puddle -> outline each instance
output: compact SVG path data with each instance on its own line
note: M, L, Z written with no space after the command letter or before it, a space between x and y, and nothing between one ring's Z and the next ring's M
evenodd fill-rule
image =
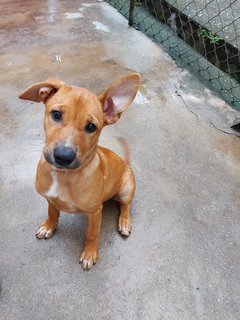
M110 30L107 26L102 23L97 21L96 21L91 22L95 25L95 29L98 30L102 30L100 31L108 32L109 34Z
M141 105L145 104L149 102L147 98L139 91L138 92L134 100L135 103Z
M92 3L83 3L82 6L88 8L94 6L94 4Z
M56 21L57 17L58 13L57 15L59 8L59 2L56 0L47 0L48 13L48 17L47 19L49 23L54 23Z
M69 13L68 12L64 14L66 19L78 19L83 17L83 14L79 12Z

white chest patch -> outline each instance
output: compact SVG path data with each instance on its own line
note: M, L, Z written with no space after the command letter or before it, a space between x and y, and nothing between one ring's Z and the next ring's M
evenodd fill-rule
M57 172L53 171L51 173L52 180L52 184L49 189L47 193L45 195L46 197L52 199L54 202L54 199L60 200L62 203L62 210L66 212L78 212L78 211L74 203L66 190L60 184L60 183Z
M51 174L52 180L52 184L50 188L46 194L47 197L52 198L57 198L58 194L57 192L58 190L58 184L57 173L53 171Z

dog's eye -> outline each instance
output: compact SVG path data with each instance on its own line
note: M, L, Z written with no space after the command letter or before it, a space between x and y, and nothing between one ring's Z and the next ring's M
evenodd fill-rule
M54 110L51 112L52 119L55 121L60 121L62 117L62 115L60 111Z
M88 123L86 127L85 128L86 132L91 133L95 131L96 131L97 127L92 123Z

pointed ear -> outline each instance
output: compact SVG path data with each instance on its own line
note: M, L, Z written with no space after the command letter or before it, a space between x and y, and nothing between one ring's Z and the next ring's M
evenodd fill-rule
M131 104L135 97L139 88L140 82L140 74L134 73L119 78L112 83L104 92L100 94L99 99L101 101L104 115L104 121L106 125L115 123L120 117L122 112L128 108Z
M21 93L19 96L20 99L28 100L32 101L39 102L43 101L45 103L49 96L54 94L64 85L63 81L52 79L45 80L47 81L36 83L34 84Z

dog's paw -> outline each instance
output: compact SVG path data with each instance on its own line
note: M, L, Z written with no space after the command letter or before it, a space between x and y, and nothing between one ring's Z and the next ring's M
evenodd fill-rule
M84 249L80 257L79 263L83 263L82 264L83 269L88 270L92 268L97 262L98 258L98 254L96 250L90 250Z
M120 216L119 220L118 229L119 233L123 236L127 236L126 237L130 235L132 228L131 224L129 219L121 218Z
M44 226L41 226L37 231L35 234L35 236L39 239L48 239L52 237L54 232L54 230L52 229L50 229Z

